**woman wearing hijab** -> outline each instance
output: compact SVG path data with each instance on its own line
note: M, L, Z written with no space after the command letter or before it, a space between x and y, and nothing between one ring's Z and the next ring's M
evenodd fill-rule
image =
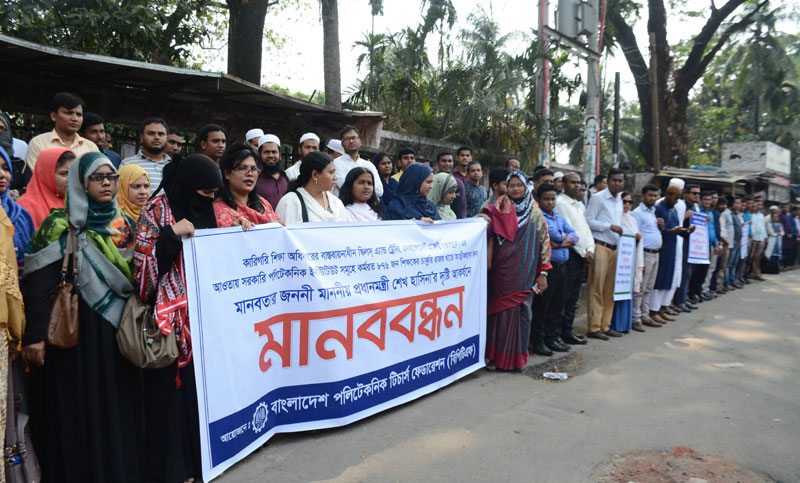
M527 364L533 294L547 290L547 271L551 269L550 258L550 241L547 227L542 214L535 204L524 173L515 170L506 178L507 194L499 197L496 203L482 210L491 220L488 231L489 291L487 343L486 349L487 369L519 370Z
M37 451L45 481L78 482L141 481L140 460L140 401L138 369L121 355L117 346L116 333L127 298L133 293L130 268L119 247L128 241L114 226L126 221L119 211L115 199L118 175L111 161L101 152L86 153L70 167L66 210L53 210L32 237L26 255L24 302L27 324L23 341L23 358L31 365L42 366L35 377L41 388L35 399L39 402L35 423L39 435ZM62 277L61 271L65 245L70 228L77 238L76 260L79 272L75 281L71 269L66 273L79 295L78 343L75 347L63 349L45 345L50 317L50 301Z
M14 241L14 226L4 210L0 208L0 435L6 435L7 396L9 373L9 350L17 351L14 341L20 341L24 332L25 320L23 298L19 288L18 271ZM0 481L5 481L5 465L0 463ZM11 454L16 456L20 453L13 448L6 448L6 458Z
M390 155L384 152L379 152L372 158L372 162L375 166L379 174L383 189L383 194L380 198L381 205L385 208L394 200L399 185L398 180L392 178L393 172L394 170Z
M427 198L433 186L433 173L430 167L421 163L413 163L406 168L401 177L395 199L387 207L386 220L421 220L431 222L441 219L435 204Z
M214 209L218 227L225 227L239 224L248 229L250 224L264 224L278 221L270 203L258 194L256 188L261 170L256 160L257 155L248 144L237 142L227 149L220 160L220 166L223 176L223 186L218 197L214 202Z
M122 212L129 217L137 224L141 211L148 201L151 193L151 186L149 176L141 166L132 163L121 167L119 170L120 180L119 178L118 204Z
M635 262L633 265L633 275L631 297L634 291L639 292L644 266L644 259L643 244L638 243L641 239L637 221L630 213L633 203L631 194L627 192L623 192L621 196L623 204L623 212L621 225L624 235L635 236L637 241L637 249L635 253ZM632 298L627 300L620 300L615 302L614 311L610 325L610 329L623 333L628 333L632 329L641 332L646 332L639 321L633 324Z
M153 197L142 210L137 234L134 275L140 298L144 303L154 305L158 324L164 335L174 330L179 351L179 357L175 364L161 369L148 369L144 371L146 462L145 477L165 482L191 481L201 475L199 427L192 353L190 322L188 318L181 236L193 236L196 229L217 227L213 205L214 197L223 184L221 172L215 163L207 156L196 154L166 165L161 188L164 192Z
M336 166L331 157L324 153L315 150L303 158L300 168L300 173L294 184L294 188L290 187L289 192L281 199L276 208L276 213L280 221L286 225L307 222L345 222L350 221L349 214L340 200L330 192L336 181Z
M10 157L4 149L0 146L0 155L2 163L0 167L0 201L4 210L14 227L14 245L16 252L16 259L20 273L23 269L24 257L25 251L29 241L35 230L32 218L28 211L13 200L9 192L13 178L12 176L13 168Z
M339 197L349 214L351 220L357 222L362 222L381 221L382 217L383 209L374 191L374 182L372 173L368 169L361 167L355 167L349 171L343 184L340 190Z
M429 200L435 204L441 219L446 220L454 220L458 218L451 208L450 205L456 197L458 188L456 179L449 173L441 172L434 175L433 187L427 196Z
M33 170L33 174L26 191L17 202L28 211L33 219L34 226L37 230L52 209L65 209L65 202L67 181L69 168L75 159L75 154L70 150L59 148L49 148L42 151L37 158L37 162Z

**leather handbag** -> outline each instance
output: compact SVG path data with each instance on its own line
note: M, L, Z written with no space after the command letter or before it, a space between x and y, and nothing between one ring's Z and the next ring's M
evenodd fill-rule
M28 433L26 429L29 418L22 410L22 392L16 388L21 387L20 380L21 367L17 364L9 363L6 430L5 439L4 459L6 482L11 483L41 483L41 469Z
M174 329L167 335L163 334L156 321L153 306L142 303L137 294L133 294L127 300L116 336L118 346L122 355L138 367L146 369L150 368L155 369L170 366L178 357L179 353Z
M47 334L47 341L48 345L64 349L75 347L78 342L78 323L79 297L77 287L78 280L77 247L77 241L71 228L67 235L65 250L62 264L61 279L51 300L50 319ZM72 257L73 273L73 283L67 280L68 267L70 256Z

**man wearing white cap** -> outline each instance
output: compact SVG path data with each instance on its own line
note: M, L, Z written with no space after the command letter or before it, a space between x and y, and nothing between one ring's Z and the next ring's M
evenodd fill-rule
M325 152L335 160L339 157L345 154L344 149L340 140L336 139L330 139L326 145Z
M339 190L343 184L349 171L355 167L361 167L365 168L371 172L373 176L374 183L373 183L375 195L379 198L383 195L383 187L380 181L380 177L374 164L359 157L359 150L361 146L359 131L353 126L349 125L344 127L341 132L341 141L345 154L335 159L337 180L332 192L338 196Z
M559 171L554 173L553 180L555 187L556 185L557 192L559 195L564 192L563 191L563 183L564 173Z
M246 136L246 141L254 148L259 148L259 141L262 136L264 136L264 133L262 129L254 128L256 129L251 129L247 131Z
M286 175L290 181L294 181L299 176L300 166L304 157L310 153L315 151L319 151L320 138L315 134L310 132L302 135L299 141L298 154L299 158L297 162L286 171Z
M659 305L665 307L666 315L662 313L659 315L665 320L670 321L674 320L669 317L675 315L681 312L679 308L671 304L676 291L681 283L683 271L683 239L679 239L675 249L675 261L673 269L672 283L667 294L662 289L654 290L651 295L651 306L657 309ZM675 210L679 225L682 227L686 212L686 203L682 197L677 200L672 208ZM672 178L669 182L669 186L676 186L682 193L686 182L679 178ZM663 196L655 205L658 205L664 202ZM656 292L661 292L657 296Z
M280 169L280 162L281 158L280 149L280 140L277 136L270 134L260 136L257 145L259 155L261 159L262 172L259 177L256 184L256 189L258 194L269 202L272 207L276 207L281 198L285 195L288 190L289 179L284 171Z

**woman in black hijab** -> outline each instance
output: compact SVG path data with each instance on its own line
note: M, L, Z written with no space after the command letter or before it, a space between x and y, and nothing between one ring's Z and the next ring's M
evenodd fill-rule
M155 195L142 210L137 234L134 264L134 276L141 300L155 306L156 318L163 335L174 330L179 350L177 363L162 369L144 369L146 465L146 477L169 483L199 479L201 470L199 427L190 333L182 256L182 236L193 236L196 229L217 227L213 206L214 195L222 186L222 175L217 165L205 155L191 155L179 162L173 162L165 167L163 180Z

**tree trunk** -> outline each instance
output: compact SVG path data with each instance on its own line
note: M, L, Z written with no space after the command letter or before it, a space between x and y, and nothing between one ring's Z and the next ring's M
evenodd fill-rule
M236 76L257 85L261 85L262 42L266 13L269 7L275 3L268 0L226 0L229 11L228 54L228 74Z
M338 9L337 0L320 0L322 12L323 36L323 53L324 57L323 61L325 90L325 102L327 107L341 111L341 71L339 47L338 22Z

